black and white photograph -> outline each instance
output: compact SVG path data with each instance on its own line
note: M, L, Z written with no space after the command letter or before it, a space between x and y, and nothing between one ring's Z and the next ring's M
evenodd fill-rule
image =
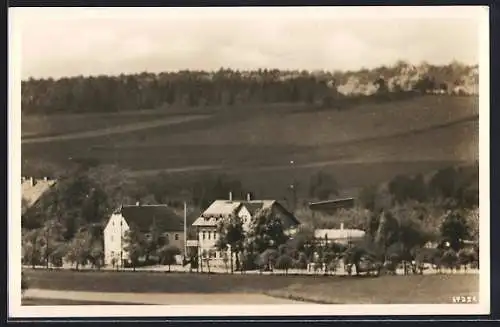
M9 8L9 230L9 315L15 317L240 316L486 314L490 311L489 184L489 7L472 6L440 7L331 7Z

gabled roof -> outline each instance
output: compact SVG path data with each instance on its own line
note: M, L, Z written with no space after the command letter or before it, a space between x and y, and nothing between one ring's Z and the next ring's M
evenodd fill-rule
M150 230L151 226L155 225L160 232L173 231L183 231L184 227L183 218L176 214L171 208L166 205L123 205L119 211L130 226L135 226L144 232Z
M228 216L235 213L240 206L241 205L241 201L218 200L216 200L200 215L207 218L212 216L217 217Z
M271 208L275 205L278 205L283 213L290 218L295 224L300 224L296 217L285 209L281 204L275 200L261 200L241 201L215 200L202 214L192 225L195 226L216 226L221 219L228 217L232 214L236 214L239 209L243 206L247 209L252 216L259 210L264 209Z

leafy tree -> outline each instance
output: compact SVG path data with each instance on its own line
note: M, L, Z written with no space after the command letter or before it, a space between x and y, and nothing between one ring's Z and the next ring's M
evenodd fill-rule
M226 272L228 272L228 264L229 258L227 254L227 251L222 251L221 253L222 259Z
M295 263L295 267L298 269L306 269L307 267L308 261L307 256L304 252L300 252L298 256L298 258L296 262Z
M479 241L479 208L475 207L477 208L475 208L471 210L467 210L465 213L465 217L467 221L468 231L469 229L469 235L473 241Z
M271 209L267 208L265 209L257 210L250 224L249 230L248 230L245 242L245 248L250 252L261 253L269 248L277 248L281 245L287 243L288 238L285 234L281 220L278 215L274 213Z
M466 220L463 213L459 210L449 211L441 227L441 234L444 240L447 240L450 244L451 248L457 251L460 249L463 240L466 240L469 236L469 228Z
M91 233L87 230L82 230L78 232L69 244L68 249L66 253L66 259L70 262L76 264L76 269L77 271L80 265L85 265L88 263L90 254L90 247L92 243L92 237Z
M334 195L334 196L339 194L339 185L334 176L325 172L319 171L311 177L310 181L309 192L309 196L316 199L321 200L327 200L330 196Z
M276 261L279 256L278 250L274 249L267 249L258 256L257 260L257 264L261 269L269 269L272 271L275 265Z
M63 260L66 255L68 250L68 246L64 243L61 243L57 245L52 252L49 257L49 260L52 265L56 267L62 267L63 265Z
M458 257L456 252L451 248L450 248L443 253L442 260L443 265L447 268L452 269L456 267L458 261Z
M61 246L61 243L63 243L63 239L64 229L63 225L56 220L47 220L44 224L41 230L41 241L44 243L41 249L43 258L45 262L46 268L48 268L52 257Z
M478 261L478 258L474 250L465 248L463 248L458 251L457 255L458 259L458 263L462 266L467 270L467 266L472 264L477 261Z
M160 259L161 264L166 265L168 265L169 273L171 270L171 265L176 263L175 257L181 253L180 249L173 245L166 244L158 250L158 255Z
M89 255L89 260L92 266L97 268L97 270L101 268L104 262L104 249L101 241L94 241L91 246L90 248Z
M304 252L308 258L314 250L315 243L314 236L314 228L309 225L301 224L298 228L296 233L286 243L287 247L294 250L295 253Z
M31 265L33 269L34 267L42 262L42 242L41 244L42 237L40 229L33 229L35 230L26 231L23 236L22 243L22 252L23 256L22 260L24 264Z
M287 254L282 254L277 258L275 266L278 269L285 270L285 274L288 274L288 270L293 267L293 258Z
M124 250L127 252L129 259L134 271L138 265L141 257L145 255L146 242L145 237L138 229L133 226L125 233L125 244Z
M217 243L217 247L222 251L226 250L228 246L230 251L231 273L235 272L234 271L233 262L233 256L236 255L236 265L239 269L239 258L238 253L242 250L243 246L244 236L243 226L240 216L232 215L227 219L222 220L218 225L217 230L219 237L219 239Z

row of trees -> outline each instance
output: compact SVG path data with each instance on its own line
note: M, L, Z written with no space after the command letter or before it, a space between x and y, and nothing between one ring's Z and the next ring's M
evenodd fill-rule
M390 67L384 66L370 70L362 69L358 71L334 72L285 71L262 69L254 71L240 71L222 68L215 72L193 71L181 71L173 73L145 73L130 75L85 77L81 76L61 79L30 79L21 83L22 111L26 114L38 114L86 112L111 112L150 109L172 106L188 107L205 106L228 106L242 104L289 103L315 103L321 101L327 104L342 96L370 95L380 92L401 92L414 91L425 92L437 89L452 93L458 86L464 94L477 94L478 78L477 66L467 66L456 62L442 66L435 66L424 63L417 66L401 61Z
M279 220L268 211L258 213L254 222L247 233L243 233L242 224L238 217L233 217L220 223L218 231L221 238L217 246L219 251L229 251L231 259L236 258L236 269L242 271L250 269L270 270L280 269L286 272L291 268L306 269L311 263L314 270L321 270L325 273L335 272L341 260L349 270L354 265L359 273L362 257L368 257L375 262L388 262L392 264L388 269L394 269L400 263L405 263L405 273L410 262L419 261L419 265L425 262L451 268L460 265L478 264L478 246L473 249L463 247L463 240L475 239L470 230L478 228L478 210L467 211L455 210L447 212L437 218L437 228L432 228L423 221L415 207L398 205L389 212L384 211L377 213L361 208L350 209L339 214L349 225L353 225L352 217L361 211L365 211L365 220L355 222L355 227L363 229L367 232L364 238L350 246L337 243L331 243L327 240L315 239L313 226L305 223L291 239L284 234ZM440 244L438 248L427 249L423 247L428 241ZM449 248L440 248L445 241L451 244ZM231 260L231 272L233 272L233 264Z
M103 266L104 254L103 243L100 226L89 226L78 231L74 237L69 241L64 240L64 226L58 222L51 219L44 223L42 228L30 230L23 229L22 234L22 264L32 266L61 267L64 261L69 262L75 265L77 270L81 266L91 265L92 267L99 268Z

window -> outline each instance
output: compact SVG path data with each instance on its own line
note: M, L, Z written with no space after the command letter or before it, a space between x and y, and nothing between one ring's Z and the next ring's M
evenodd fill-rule
M217 236L217 232L215 231L214 230L213 235L214 240L216 240Z
M206 238L206 233L204 230L202 233L202 239L205 240Z
M208 236L208 240L212 239L211 238L211 232L209 231L207 232Z
M179 240L179 234L175 234L175 240Z

